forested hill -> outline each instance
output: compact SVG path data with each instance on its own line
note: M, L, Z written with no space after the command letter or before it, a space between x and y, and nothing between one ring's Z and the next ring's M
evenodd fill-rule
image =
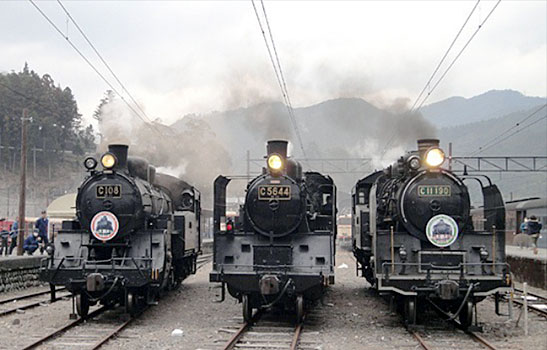
M21 119L24 109L28 110L27 138L29 150L39 149L36 163L39 168L50 166L56 167L65 159L64 154L72 153L76 155L82 155L95 148L93 130L91 126L84 127L77 104L70 88L57 85L49 74L40 75L25 65L22 71L5 74L0 74L0 156L2 167L9 171L17 171L21 140Z
M40 75L25 65L21 72L0 73L0 216L15 217L16 213L21 151L21 129L23 109L28 109L27 135L27 215L37 215L52 199L76 188L83 175L81 169L82 155L96 150L93 127L83 125L73 93L69 87L62 87L54 81L53 77L47 74Z
M512 90L491 90L482 94L468 98L458 96L452 97L424 106L420 111L426 119L441 128L473 123L527 110L537 105L545 103L545 97L536 97L524 95L520 92Z

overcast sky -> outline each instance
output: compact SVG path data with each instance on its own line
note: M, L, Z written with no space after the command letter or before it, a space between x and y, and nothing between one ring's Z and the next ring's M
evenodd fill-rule
M203 113L248 105L267 100L281 100L281 96L250 1L196 2L187 1L151 2L137 1L103 2L63 1L66 7L137 100L142 104L149 116L171 122L188 113ZM351 2L329 1L278 2L266 1L266 8L293 103L297 106L305 106L336 97L364 97L377 104L389 104L396 98L415 99L474 5L475 1L376 1ZM545 96L547 88L547 1L502 1L438 88L433 92L430 103L455 95L470 97L492 89L514 89L533 96ZM40 74L49 73L58 84L72 88L84 118L88 121L107 87L66 42L27 1L0 1L0 72L19 71L26 62ZM67 19L58 3L38 1L38 5L106 75L105 69L72 24L67 24ZM495 1L481 1L448 60L456 54L494 5Z

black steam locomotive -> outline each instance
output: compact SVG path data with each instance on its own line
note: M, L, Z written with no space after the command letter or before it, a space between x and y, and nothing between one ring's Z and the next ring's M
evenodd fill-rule
M136 157L128 157L128 145L109 145L109 151L101 157L102 170L97 170L97 161L90 156L83 162L89 174L78 190L76 201L77 220L64 222L52 246L48 248L49 257L42 262L41 277L52 286L63 285L76 296L77 313L84 318L88 314L89 306L98 303L104 304L123 304L129 313L135 313L146 303L154 302L162 290L176 288L184 278L196 271L196 257L200 252L200 193L183 180L157 172L146 160Z
M336 188L331 178L316 172L302 172L301 164L287 156L288 141L275 140L267 143L267 166L261 175L251 180L247 185L245 202L239 210L239 215L234 219L226 217L226 187L231 179L220 175L214 182L214 251L213 270L210 275L211 282L222 282L222 301L226 285L230 294L241 302L245 321L251 320L253 308L267 309L273 306L296 310L297 321L301 321L306 306L322 296L325 286L334 283L334 266L336 227Z
M458 318L463 327L471 327L476 303L494 293L498 302L500 294L510 290L510 271L505 259L505 213L504 204L500 191L487 177L467 176L459 177L451 171L441 168L445 158L437 139L418 140L418 151L410 152L388 168L374 173L358 181L353 191L353 212L352 235L353 251L363 275L380 294L389 295L397 301L404 314L406 323L411 326L416 324L417 310L428 305L451 320ZM470 197L464 180L477 180L482 190L485 217L484 230L474 231L470 214ZM483 179L489 181L485 186Z

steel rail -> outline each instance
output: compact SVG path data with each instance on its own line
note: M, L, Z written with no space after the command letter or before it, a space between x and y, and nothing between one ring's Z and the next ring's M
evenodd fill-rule
M470 335L475 341L483 345L492 350L498 350L498 348L497 348L489 342L486 339L475 332L470 331L466 331L466 334Z
M107 305L100 308L92 312L85 318L79 318L59 328L37 340L29 345L25 346L20 350L28 350L33 349L50 339L70 329L83 322L84 320L93 318L108 309Z
M432 349L424 340L416 331L410 331L410 332L419 343L422 348L426 350L432 350Z
M52 300L48 299L46 300L42 300L32 303L16 307L6 310L4 310L0 311L0 317L3 316L17 312L19 310L26 310L32 308L37 307L45 303L52 302L50 301ZM71 295L72 294L67 294L59 297L57 297L55 301L57 301L63 298Z
M250 327L250 323L245 322L238 330L228 341L224 346L222 349L225 350L232 350L243 335L248 329Z
M296 326L295 331L295 333L292 339L290 350L297 350L298 345L300 341L300 337L302 332L303 325L304 324L300 323Z
M118 334L134 320L139 316L135 316L130 318L117 327L108 334L101 339L92 346L91 350L95 350L98 349L107 342L111 339ZM139 315L143 313L141 311L141 313Z
M49 290L45 291L37 292L19 296L14 297L7 299L0 300L0 305L5 304L11 302L17 301L34 297L39 296L46 294L50 294L51 292L52 291ZM63 288L56 289L56 292L62 291L66 289L65 287L61 287Z
M547 309L541 309L533 306L538 305L529 301L527 305L529 310L535 312L544 317L547 317ZM547 298L537 294L527 292L527 295L533 297L537 298L540 303L547 304ZM518 305L522 307L524 307L524 303L522 301L518 300L515 298L513 298L513 302ZM523 295L523 291L515 288L514 291L519 293L519 294Z

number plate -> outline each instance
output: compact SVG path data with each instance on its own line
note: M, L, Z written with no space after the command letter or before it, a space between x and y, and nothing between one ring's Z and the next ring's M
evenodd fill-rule
M418 186L418 195L421 197L427 197L431 196L435 197L446 196L451 196L451 186L447 185L428 185L426 186Z
M282 200L291 200L291 187L287 185L262 185L264 186L259 186L258 191L258 200L269 200L273 199Z
M99 198L108 198L106 197L115 198L121 198L121 185L97 185L96 188L96 197Z

